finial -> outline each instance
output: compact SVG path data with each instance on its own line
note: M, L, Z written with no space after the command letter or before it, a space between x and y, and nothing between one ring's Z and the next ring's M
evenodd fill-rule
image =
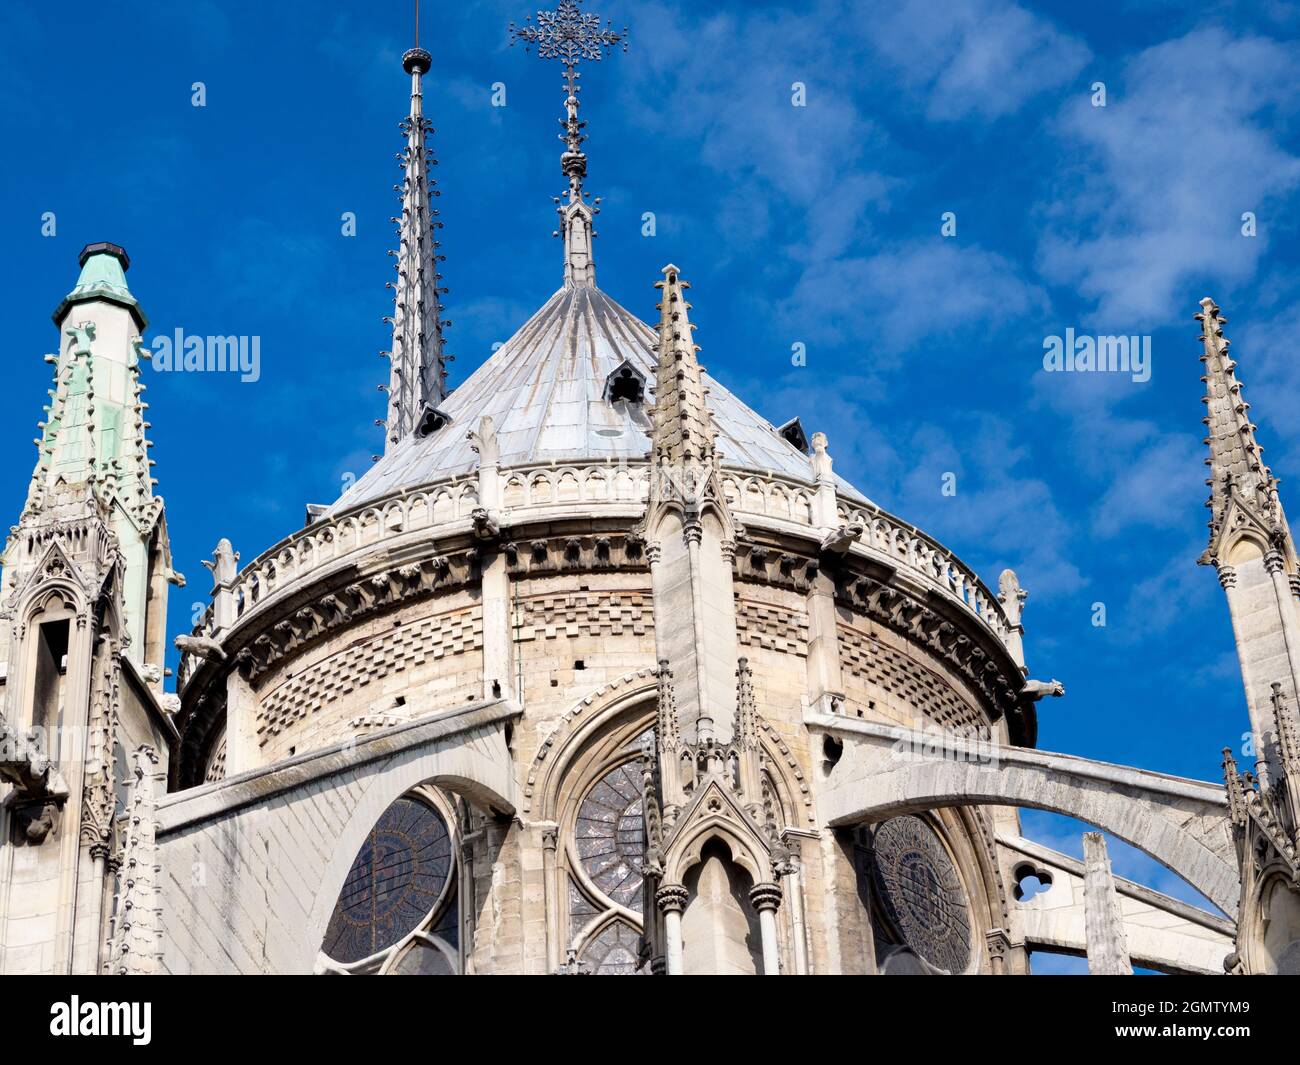
M424 49L416 46L404 53L402 60L403 68L407 73L421 76L427 73L431 67L431 54Z
M431 67L431 54L419 46L419 0L414 0L414 32L413 47L404 54L402 60L404 70L409 74L421 76L428 72Z
M590 241L594 238L593 220L600 207L585 204L586 155L581 148L588 136L583 132L587 124L579 118L579 74L576 68L579 61L597 62L618 43L627 51L629 31L613 32L607 20L602 29L600 17L582 12L579 0L560 0L556 11L537 11L535 26L530 16L524 26L508 25L512 45L523 40L526 52L535 46L539 59L557 59L564 65L566 117L560 121L565 130L559 137L566 143L561 158L561 169L568 182L567 201L556 208L560 218L565 244L565 284L594 284L594 265Z
M101 254L111 255L121 263L123 271L129 270L130 264L130 259L125 249L119 245L108 242L96 242L85 245L81 251L78 260L79 266L84 267L88 259L94 255Z

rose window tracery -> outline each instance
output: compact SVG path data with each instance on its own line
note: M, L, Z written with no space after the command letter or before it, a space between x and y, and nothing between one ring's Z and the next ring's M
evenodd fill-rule
M885 916L902 943L934 967L952 973L964 972L971 958L971 929L967 896L954 863L935 831L921 818L909 815L885 820L872 835L872 885Z

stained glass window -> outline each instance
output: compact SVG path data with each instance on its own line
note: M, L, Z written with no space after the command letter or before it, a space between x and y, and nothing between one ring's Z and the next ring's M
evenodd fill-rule
M432 944L417 939L405 951L389 971L391 975L454 975L454 969L444 953Z
M934 966L950 973L962 973L970 962L971 936L967 897L952 859L932 828L920 818L908 815L887 820L873 832L872 883L890 924L905 945Z
M610 770L593 786L579 806L575 828L577 853L583 868L596 886L611 900L637 913L642 911L642 881L641 868L645 834L639 764L633 761Z
M350 964L393 946L427 917L444 891L453 866L451 839L445 821L431 805L417 799L403 797L392 804L375 824L351 867L327 929L322 951L336 962Z
M589 964L594 975L634 975L639 963L640 933L621 920L615 920L603 928L587 945L581 954L581 960Z

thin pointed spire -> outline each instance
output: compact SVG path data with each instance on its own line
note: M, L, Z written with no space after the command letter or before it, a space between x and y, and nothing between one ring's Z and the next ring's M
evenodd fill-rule
M752 673L746 656L738 657L737 680L737 695L735 717L733 727L733 741L739 748L757 750L759 746L757 715L757 705L752 682Z
M586 177L587 157L581 146L587 139L586 122L579 118L580 75L575 66L580 60L599 61L605 53L620 43L626 53L628 45L626 26L621 33L612 31L608 20L602 29L599 16L584 13L579 6L580 0L560 0L556 12L537 12L536 26L530 16L525 27L508 26L512 44L523 40L526 51L535 47L540 59L559 59L565 66L565 117L560 121L564 131L559 135L565 146L561 159L561 169L568 182L567 194L555 198L561 227L554 234L563 236L565 285L595 284L595 273L592 243L595 236L594 217L600 210L600 197L589 204L583 186Z
M1278 524L1277 481L1262 460L1263 449L1255 438L1256 425L1249 418L1250 405L1245 401L1241 383L1234 373L1236 365L1229 352L1231 342L1222 334L1226 321L1214 301L1208 297L1199 301L1202 309L1195 317L1202 325L1203 353L1206 415L1202 420L1208 429L1205 441L1210 451L1205 461L1211 473L1206 482L1211 489L1207 507L1212 511L1209 524L1211 549L1216 545L1233 494L1251 504L1256 516L1271 526Z
M663 268L664 279L654 284L662 293L657 307L660 311L657 377L652 436L654 461L657 466L669 465L682 470L715 467L717 459L715 426L707 404L703 376L692 334L695 328L689 321L689 304L683 294L690 284L681 278L677 266L670 264Z
M417 44L403 55L403 68L412 78L410 113L400 124L408 143L398 158L404 174L400 192L401 216L395 219L400 246L395 254L397 279L388 286L394 289L394 311L391 317L390 381L380 389L388 394L385 451L419 429L423 420L438 407L446 395L446 363L451 357L444 351L443 322L442 294L446 292L437 264L446 258L438 252L437 231L443 227L430 200L438 195L428 169L437 162L426 140L434 128L423 112L422 78L431 68L431 55ZM418 3L416 14L418 36Z

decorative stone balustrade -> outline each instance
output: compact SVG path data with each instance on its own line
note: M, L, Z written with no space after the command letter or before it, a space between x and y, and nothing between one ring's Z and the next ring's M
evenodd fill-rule
M268 602L288 597L334 564L364 556L369 550L394 537L426 531L466 529L479 500L477 475L394 495L307 526L260 555L240 572L229 588L215 594L229 596L231 629ZM860 523L865 529L853 552L873 557L955 598L1004 642L1011 631L998 599L976 575L943 546L913 526L870 504L838 496L837 516L842 523ZM585 516L639 511L648 497L649 465L610 462L604 464L533 466L500 471L503 526L532 509L578 508ZM765 519L775 524L808 527L810 538L820 540L823 531L812 526L816 488L787 478L726 470L722 481L728 501L745 524L761 526ZM198 636L220 639L223 633L215 630L214 611L210 605L193 631ZM178 683L183 689L197 664L188 652L179 663Z

